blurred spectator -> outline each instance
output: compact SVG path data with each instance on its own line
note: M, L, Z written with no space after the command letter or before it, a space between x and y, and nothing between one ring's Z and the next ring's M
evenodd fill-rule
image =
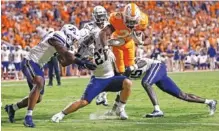
M168 50L167 48L166 53L167 60L166 61L167 67L167 71L172 72L173 70L173 60L174 52L171 46L168 46Z
M8 79L8 68L10 60L10 51L8 50L6 45L4 44L2 44L1 49L1 66L2 64L1 70L2 78L4 79Z
M55 76L57 81L57 85L60 86L61 85L61 81L59 69L59 64L58 60L56 56L52 56L54 57L51 57L50 61L47 63L49 70L49 75L48 73L49 81L48 86L53 86L53 81L54 73L55 71Z
M207 52L210 58L209 57L210 65L210 69L213 70L215 69L215 61L216 51L214 47L213 46L212 44L208 49L208 52Z
M180 71L180 54L179 47L177 46L175 46L175 49L173 51L174 54L173 59L174 70L176 71Z

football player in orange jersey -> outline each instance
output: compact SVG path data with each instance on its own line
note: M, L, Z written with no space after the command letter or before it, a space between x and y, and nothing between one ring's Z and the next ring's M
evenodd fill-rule
M143 39L138 39L142 37L143 37L144 30L146 27L148 23L148 16L143 13L142 13L137 5L133 3L129 3L131 4L126 5L123 12L115 12L110 14L109 19L109 25L102 29L99 35L100 35L100 40L104 45L105 49L108 49L108 45L112 46L112 49L114 54L116 58L116 64L118 71L119 74L129 76L131 72L124 72L135 64L135 43L140 44L144 44L144 43ZM119 103L119 92L116 99L112 110L114 111L117 107L117 103ZM110 39L107 38L110 36Z
M111 45L112 47L113 53L115 54L116 58L116 65L120 74L122 74L125 72L125 68L129 67L135 64L134 62L135 56L135 43L133 39L133 33L135 28L140 22L141 17L146 15L145 14L141 12L137 5L133 3L129 3L131 4L126 5L123 12L115 12L110 14L109 19L110 24L103 29L100 33L101 42L104 43L104 44L107 49L107 45ZM109 36L111 37L108 41L107 37Z

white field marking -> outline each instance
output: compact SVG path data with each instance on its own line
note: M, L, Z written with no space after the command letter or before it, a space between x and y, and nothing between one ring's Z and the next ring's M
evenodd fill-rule
M125 121L125 124L129 124L144 125L182 125L189 126L187 125L201 126L199 125L204 126L219 126L219 123L202 123L190 122L192 123L186 122L188 123L184 122L169 122L165 123L157 122L158 123L153 122L149 122L135 121ZM82 119L78 120L74 119L76 120L64 120L63 122L63 120L59 123L80 123L84 122L89 123L96 121L97 122L108 124L119 124L123 123L124 125L124 121L121 120L119 123L119 121L118 119L115 120L118 120L118 121L114 121L106 120L104 121L100 120L96 120ZM44 120L40 119L36 119L33 121L40 122L49 122L54 123L50 120Z
M198 71L191 71L177 72L168 72L168 74L173 74L188 73L192 73L207 72L219 72L219 70L213 70L215 71L207 70L202 70ZM26 81L26 79L22 79L24 80L15 81L17 80L2 80L1 83L6 83L4 84L9 83L16 83L17 85L17 83ZM79 77L73 76L69 76L71 77L62 77L62 79L75 79L86 78L90 78L90 76L83 76ZM48 80L47 78L46 81Z

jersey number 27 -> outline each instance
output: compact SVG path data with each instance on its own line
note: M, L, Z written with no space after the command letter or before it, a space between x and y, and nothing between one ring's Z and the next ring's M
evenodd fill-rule
M99 49L98 51L94 53L95 63L98 65L105 63L103 62L107 60L107 55L105 51L102 50L104 49ZM104 54L104 58L101 57L102 52Z

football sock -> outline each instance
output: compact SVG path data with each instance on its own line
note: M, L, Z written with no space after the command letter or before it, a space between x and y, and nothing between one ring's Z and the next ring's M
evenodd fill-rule
M27 110L26 116L32 116L33 111L31 110Z
M16 105L18 104L13 104L12 107L14 111L18 110L20 108Z
M61 111L61 114L65 116L66 115L68 115L63 112L65 111Z
M118 108L123 109L124 109L126 104L120 101L118 104Z
M206 99L204 103L207 104L208 104L213 100L210 100Z
M159 105L155 105L154 108L155 109L153 110L160 111L160 109Z
M61 118L64 118L65 115L68 115L66 114L62 111L58 114L60 114Z

